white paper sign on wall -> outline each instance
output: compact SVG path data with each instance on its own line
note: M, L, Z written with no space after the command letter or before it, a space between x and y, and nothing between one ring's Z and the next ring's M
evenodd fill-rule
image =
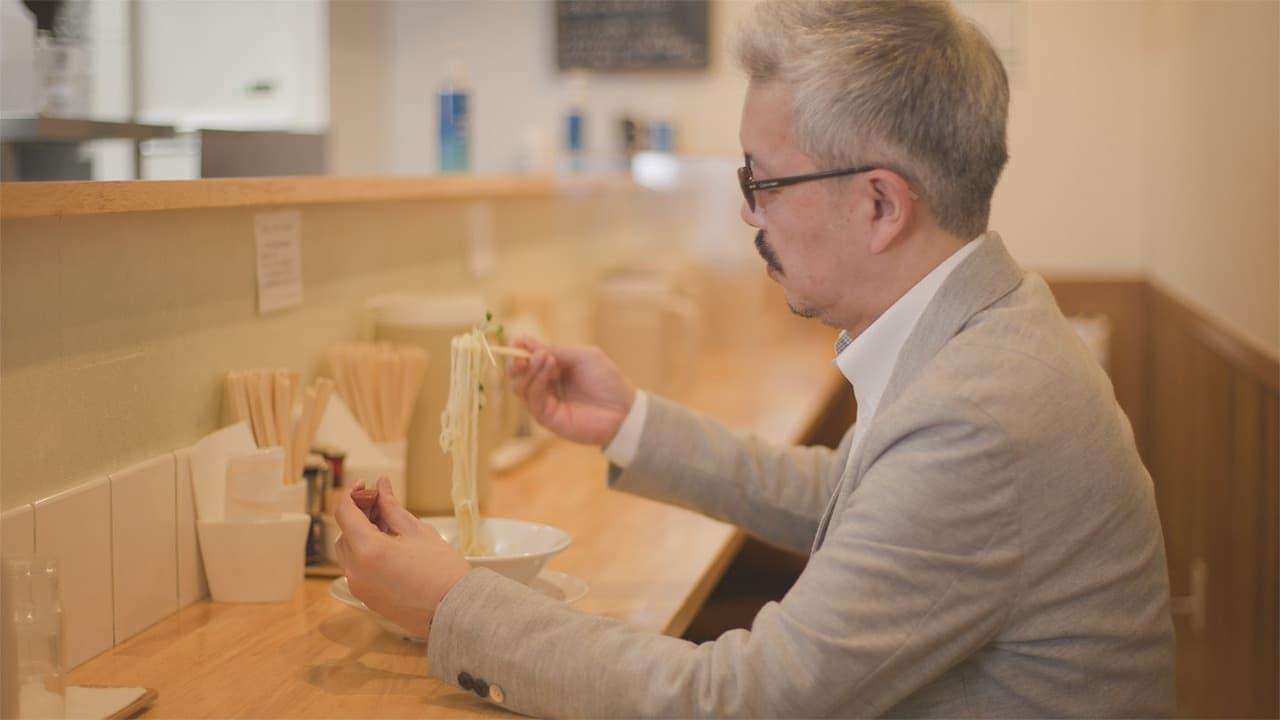
M262 314L301 304L303 295L302 280L302 268L301 213L297 211L255 214L256 268L258 291L258 312Z

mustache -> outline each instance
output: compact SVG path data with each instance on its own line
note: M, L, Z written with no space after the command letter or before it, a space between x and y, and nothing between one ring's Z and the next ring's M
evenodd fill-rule
M766 263L768 267L774 270L781 275L785 274L774 249L769 245L765 231L759 230L756 235L754 243L759 254Z

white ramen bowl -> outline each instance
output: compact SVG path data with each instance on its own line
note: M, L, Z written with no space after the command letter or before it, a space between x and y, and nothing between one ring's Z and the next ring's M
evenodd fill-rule
M484 517L481 521L481 536L491 553L483 556L466 556L467 561L475 567L484 567L524 584L530 584L550 559L568 547L571 540L569 534L558 528L539 523L512 519ZM457 534L457 521L453 516L423 517L421 521L431 526L448 542L454 544Z

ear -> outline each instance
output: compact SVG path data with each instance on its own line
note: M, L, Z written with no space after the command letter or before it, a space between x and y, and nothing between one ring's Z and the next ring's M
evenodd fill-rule
M874 254L879 254L893 247L899 239L905 235L915 217L917 197L905 180L899 174L886 170L878 170L868 175L867 183L871 198L874 203L874 211L872 219L872 232L868 249Z

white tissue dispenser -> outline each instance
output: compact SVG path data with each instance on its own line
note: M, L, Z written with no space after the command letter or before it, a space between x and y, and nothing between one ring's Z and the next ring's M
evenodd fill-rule
M281 513L277 518L215 521L200 521L198 526L200 542L211 595L214 602L280 602L289 600L303 579L305 567L305 548L311 517L302 513Z
M303 579L305 567L305 551L310 519L302 510L305 502L305 486L301 484L283 485L284 457L281 448L270 448L237 455L227 460L224 517L218 520L200 520L198 526L199 540L212 599L217 602L280 602L290 599Z

